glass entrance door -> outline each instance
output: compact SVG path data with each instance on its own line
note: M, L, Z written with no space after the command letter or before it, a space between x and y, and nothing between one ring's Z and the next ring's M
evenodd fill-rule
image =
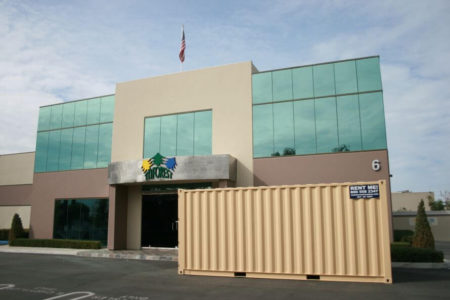
M177 222L178 216L177 206L178 194L164 194L160 195L143 195L142 202L142 214L141 247L176 247L178 244L178 224Z

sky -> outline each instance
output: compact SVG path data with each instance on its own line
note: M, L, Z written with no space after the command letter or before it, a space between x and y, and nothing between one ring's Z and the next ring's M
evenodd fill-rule
M339 1L323 0L192 1L118 1L112 0L72 1L18 1L0 0L0 154L34 151L39 106L115 93L115 83L179 72L180 68L178 57L182 23L185 27L187 50L183 70L191 70L251 60L260 71L352 58L380 55L390 167L392 191L434 191L439 199L439 191L450 191L450 0Z

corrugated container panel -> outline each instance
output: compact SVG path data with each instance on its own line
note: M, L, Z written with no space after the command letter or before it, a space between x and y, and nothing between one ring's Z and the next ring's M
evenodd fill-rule
M343 281L341 280L392 283L390 252L387 194L385 181L335 184L282 186L196 190L179 190L179 274L185 274L256 277L263 278L312 279ZM380 197L368 199L351 199L349 195L349 185L380 184Z

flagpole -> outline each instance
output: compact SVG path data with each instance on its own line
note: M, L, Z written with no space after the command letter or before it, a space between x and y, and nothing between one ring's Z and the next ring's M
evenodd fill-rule
M183 72L183 61L180 60L180 72ZM182 26L181 31L183 37L184 31L184 24L182 24Z

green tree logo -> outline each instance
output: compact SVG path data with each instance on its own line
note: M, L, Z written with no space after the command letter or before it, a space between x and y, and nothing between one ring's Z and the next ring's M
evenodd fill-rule
M159 166L163 164L164 162L165 157L164 157L159 153L157 153L152 159L154 165Z

